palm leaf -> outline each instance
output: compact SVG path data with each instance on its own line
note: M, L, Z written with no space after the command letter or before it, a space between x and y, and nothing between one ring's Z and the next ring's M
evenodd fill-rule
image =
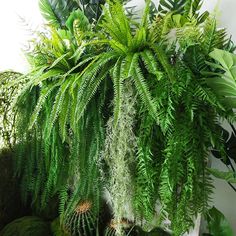
M185 3L186 5L186 0L160 0L159 6L158 7L158 11L159 11L164 14L168 13L166 12L171 12L182 13L184 11Z
M42 14L43 16L48 22L50 24L57 28L59 28L66 25L65 24L65 23L71 12L79 7L78 5L75 1L67 0L40 0L39 2L39 6Z

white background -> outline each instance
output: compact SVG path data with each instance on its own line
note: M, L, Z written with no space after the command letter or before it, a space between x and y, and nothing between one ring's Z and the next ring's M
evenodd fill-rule
M27 71L27 64L23 56L21 50L26 44L27 40L31 37L30 28L35 29L42 24L42 19L38 7L38 0L0 0L0 71L11 69L22 72ZM234 229L234 233L236 236L236 193L223 181L214 179L214 183L216 188L213 197L213 205L214 205L225 214ZM218 10L219 26L227 28L228 33L233 35L233 38L236 43L236 0L224 0L220 3L218 3ZM203 8L213 11L218 1L216 0L205 0ZM225 168L221 163L214 160L213 163L213 167L224 169ZM138 8L142 8L144 1L140 0L133 0L134 5L138 5ZM24 18L28 25L22 22L22 17Z

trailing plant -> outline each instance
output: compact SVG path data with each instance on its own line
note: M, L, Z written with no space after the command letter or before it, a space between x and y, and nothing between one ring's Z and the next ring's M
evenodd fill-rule
M107 188L110 193L111 197L111 202L112 208L114 212L114 217L113 221L116 225L115 230L118 234L122 234L122 224L119 223L128 213L130 210L132 213L132 198L133 196L131 168L133 164L136 145L136 138L133 131L133 127L135 114L135 107L136 99L131 85L127 85L120 95L121 97L121 113L118 119L116 126L114 126L114 119L112 118L108 121L107 126L107 131L105 145L104 158L109 168L109 172L108 179L109 179Z
M200 14L201 1L167 1L160 1L158 15L154 17L148 0L140 21L133 19L127 12L120 1L107 1L104 5L100 20L91 25L91 19L82 8L74 10L74 3L65 1L64 5L51 1L41 1L41 9L51 25L46 32L38 34L27 54L32 70L26 75L19 78L15 84L25 82L13 105L17 108L15 125L17 141L15 164L17 173L21 178L23 199L39 211L46 208L52 199L58 198L58 208L61 226L72 235L95 235L99 230L99 218L102 208L102 202L107 201L111 209L115 226L107 229L107 234L125 235L125 230L121 222L128 222L149 231L158 226L169 227L175 235L181 235L193 226L196 215L207 211L213 188L207 166L209 150L213 147L222 151L224 145L222 132L219 126L220 119L235 121L234 107L225 100L230 99L227 94L217 92L209 81L216 75L219 81L231 71L232 63L227 67L216 65L214 60L220 49L232 51L225 30L216 28L216 19L206 13ZM171 221L171 225L164 225L167 219ZM219 63L225 63L221 58Z

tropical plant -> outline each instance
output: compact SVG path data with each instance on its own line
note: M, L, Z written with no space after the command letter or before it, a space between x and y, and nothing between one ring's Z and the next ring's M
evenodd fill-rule
M214 90L218 97L228 106L234 108L236 107L235 99L236 97L236 57L232 52L228 52L223 50L216 49L208 55L216 61L213 63L208 61L208 64L212 66L212 71L207 73L208 77L207 76L206 81L210 87ZM230 122L230 127L232 128L232 132L231 136L230 133L222 127L222 132L224 140L224 148L221 150L212 150L213 155L221 160L230 170L226 172L214 169L209 169L210 173L214 175L215 177L226 180L232 188L236 191L235 187L231 184L235 182L235 176L236 174L235 169L231 161L234 160L235 133L236 131L233 124ZM234 51L234 46L231 51Z
M102 7L105 3L105 1L104 0L92 1L84 0L86 1L70 0L61 0L57 1L53 0L40 0L39 2L39 6L41 10L44 17L48 22L50 24L57 28L65 27L66 26L66 22L68 18L73 11L78 9L81 10L90 21L91 23L98 20L102 13Z
M212 147L221 150L224 146L222 134L219 124L219 118L234 122L235 116L231 106L214 89L207 81L217 68L212 57L215 48L229 50L225 29L217 29L215 18L207 13L200 14L201 0L191 1L161 1L155 18L150 10L150 0L146 4L142 18L136 21L128 14L120 1L107 1L103 7L102 16L94 24L83 9L74 7L74 3L67 1L63 3L46 0L40 2L42 11L50 26L46 32L40 32L32 43L31 49L27 54L32 70L26 75L19 78L16 83L25 83L13 104L17 109L15 126L17 139L15 163L16 170L21 179L22 195L25 202L29 202L40 211L48 207L51 199L58 199L59 203L60 224L72 235L94 235L101 230L99 226L102 201L108 201L116 227L107 228L107 234L125 235L126 230L124 221L150 232L158 226L169 227L175 236L181 235L193 226L196 215L207 211L212 187L210 175L207 168L208 154ZM171 225L165 225L166 219L170 220ZM222 70L217 71L218 77L223 74Z
M234 164L236 162L235 157L236 136L235 135L236 131L234 125L230 123L231 130L226 130L225 127L221 127L223 136L224 146L222 150L213 149L212 151L211 151L214 157L220 160L221 160L221 162L225 164L225 165L228 169L228 171L222 171L215 169L209 168L209 172L215 177L221 179L226 180L232 189L236 192L236 189L232 183L236 182L235 181L235 173L236 175Z
M206 218L208 225L209 234L206 234L210 236L212 235L216 236L227 235L231 236L233 235L233 231L229 223L225 217L219 210L214 207L210 208L212 209L209 209L206 215Z
M222 50L216 49L210 53L210 57L214 59L216 63L208 63L215 69L211 72L207 74L212 76L207 78L206 80L209 85L210 86L214 89L216 93L220 96L224 103L227 103L228 106L232 106L234 109L236 106L235 100L236 98L236 56L232 53Z

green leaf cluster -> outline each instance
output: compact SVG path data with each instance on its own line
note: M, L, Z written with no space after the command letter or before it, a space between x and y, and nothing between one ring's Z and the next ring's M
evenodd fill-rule
M230 76L236 63L226 51L227 58L219 53L221 49L230 51L225 31L217 29L215 17L200 14L201 1L160 1L159 12L155 18L150 10L150 1L147 1L141 20L136 21L129 16L120 1L108 1L103 7L101 19L93 23L80 8L68 14L57 8L65 18L63 25L54 24L53 12L49 11L49 5L42 9L50 25L47 31L38 34L27 54L32 70L18 79L18 83L25 82L13 104L17 108L15 129L18 144L16 149L15 166L22 183L22 198L40 211L47 207L51 199L59 198L58 207L61 225L72 235L96 235L103 201L108 201L113 220L117 226L113 231L117 235L125 235L121 222L127 221L148 231L157 226L169 227L175 235L181 235L190 230L198 213L203 213L207 211L213 187L207 168L208 156L211 147L223 147L222 134L219 128L219 119L236 120L231 104L222 101L224 90L216 91L208 82L214 72L219 80ZM215 60L219 60L221 65L215 65ZM165 225L167 219L172 223Z

